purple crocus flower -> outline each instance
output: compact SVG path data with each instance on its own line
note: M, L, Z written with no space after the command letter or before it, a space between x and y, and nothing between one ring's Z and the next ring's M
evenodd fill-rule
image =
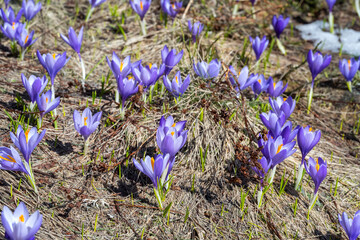
M327 162L326 162L321 158L320 157L315 161L313 158L309 157L308 164L305 163L305 169L312 179L315 185L314 194L314 196L317 192L321 183L325 178L327 174Z
M256 1L257 0L250 0L250 1L253 7L255 5Z
M229 79L231 83L234 87L237 92L241 91L245 89L253 84L257 81L258 77L258 75L250 75L250 77L248 76L249 72L249 70L247 66L243 67L243 69L237 74L234 68L233 68L230 64L229 69L232 74L232 76L229 76ZM235 76L235 80L234 78Z
M130 0L130 4L132 8L140 17L141 21L142 21L146 13L150 7L151 3L151 0Z
M29 163L30 157L32 153L35 148L40 142L44 136L46 132L46 130L44 130L39 134L36 127L28 128L25 132L23 129L21 125L19 125L16 132L16 135L11 132L10 131L10 136L14 144L21 152L25 160Z
M89 0L90 5L91 3L91 8L94 8L100 5L106 1L107 0Z
M257 161L262 165L262 169L258 169L257 167L252 167L253 171L260 177L261 184L260 187L262 191L263 185L263 181L265 177L265 176L268 172L272 165L272 160L268 161L264 155L262 158Z
M281 113L284 113L285 117L285 119L288 119L294 110L295 109L296 101L291 98L292 97L286 98L278 97L274 100L270 98L269 97L269 102L271 107L273 110L277 115L281 115Z
M163 78L163 82L166 88L173 96L177 97L182 96L188 87L190 83L190 75L188 75L182 82L180 70L175 75L174 80L173 78L172 83L168 78L168 76L164 76Z
M134 76L134 77L145 89L146 91L151 85L155 84L158 78L158 72L157 67L152 67L151 63L149 66L144 67L140 64L138 67L132 68L132 72Z
M72 27L70 27L68 31L68 37L67 37L62 34L60 34L61 38L75 51L76 51L79 57L79 58L81 62L81 57L80 52L83 39L83 27L81 27L81 28L78 36Z
M110 61L111 60L107 57L106 57L108 65L113 73L114 77L116 78L120 75L124 78L131 72L132 68L133 67L137 67L140 65L141 61L142 60L132 63L131 62L131 57L129 56L126 57L122 60L119 58L115 52L113 52L112 55L112 60Z
M252 86L252 89L255 94L255 98L256 97L262 92L267 91L267 90L269 86L269 82L270 78L266 80L263 74L260 75L258 75L258 77L257 81L254 82Z
M250 41L252 45L253 50L256 56L256 60L258 61L263 53L267 47L269 43L269 39L268 41L265 35L260 41L260 38L257 36L254 40L250 35L249 37Z
M28 80L23 73L21 76L22 82L29 96L32 103L36 102L36 99L38 95L44 90L47 85L48 81L45 75L41 78L31 75Z
M285 115L286 114L282 113L279 115L278 115L272 111L267 112L269 113L264 113L260 114L260 118L266 128L268 129L271 136L276 137L280 135L282 128L286 120Z
M174 19L176 16L178 12L182 7L182 1L180 2L176 1L176 2L172 4L171 5L170 0L161 0L161 5L162 9L164 12L165 13Z
M290 142L285 144L284 143L282 136L278 136L276 139L270 137L267 142L266 141L262 151L265 157L272 160L272 163L271 168L273 168L277 165L281 163L283 161L288 157L292 155L296 150L294 147L296 143L295 141Z
M7 9L9 4L10 0L4 0L5 5L5 9Z
M28 211L24 203L20 202L13 214L7 206L4 206L1 216L2 223L5 230L5 239L12 240L34 240L36 234L40 228L42 224L42 215L37 211L30 216Z
M71 58L66 58L66 52L65 52L62 54L57 54L59 55L53 54L49 54L49 53L41 55L38 49L37 51L37 55L38 59L43 67L46 69L50 77L52 85L54 85L54 80L57 74L65 65L69 60Z
M92 114L91 109L87 108L83 111L82 115L76 110L74 110L73 117L74 125L76 130L84 137L85 141L86 141L91 134L95 131L100 123L101 115L102 117L102 112L100 111L93 115Z
M24 11L24 15L27 21L28 21L32 20L41 9L41 2L38 2L36 5L33 0L28 0L26 3L26 0L23 0L22 4L22 8Z
M188 20L188 26L190 33L191 31L192 37L192 41L195 42L196 42L196 38L200 35L204 27L204 25L200 22L199 21L193 24L192 24L190 20Z
M162 51L161 50L161 55L163 64L165 64L165 70L164 74L167 75L168 75L173 68L179 63L183 56L183 50L181 50L177 55L175 49L172 49L170 52L167 46L165 45Z
M294 139L297 135L298 131L300 127L301 126L297 126L293 129L291 121L287 121L282 127L279 135L282 136L283 140L283 143L286 144L294 140Z
M302 163L304 163L306 155L308 154L319 141L321 137L321 131L319 130L313 132L311 127L309 126L305 126L307 127L301 127L298 132L297 137L298 145L302 154Z
M346 213L344 211L342 215L338 214L338 217L340 225L342 226L346 233L349 239L350 240L356 240L360 234L360 210L356 212L353 219L348 218L348 217Z
M29 165L25 166L21 159L21 158L18 152L11 146L10 148L4 147L0 147L0 169L4 170L13 171L20 171L30 176L30 174Z
M267 92L270 96L271 97L275 98L280 96L286 89L288 85L288 82L284 87L282 81L275 83L271 77L269 79L269 85L267 91Z
M33 31L29 34L26 28L26 26L25 24L21 24L17 29L15 36L15 38L18 44L19 44L23 51L27 48L32 45L36 42L38 38L34 39L33 40L34 31Z
M349 60L344 59L340 60L339 61L339 67L340 71L342 74L346 79L346 81L351 82L354 77L360 66L360 60L356 60L353 58Z
M140 163L133 158L133 162L136 168L143 173L149 177L153 183L154 188L158 189L158 181L160 182L162 178L163 177L164 177L164 181L166 176L162 176L166 168L168 168L167 172L164 174L168 175L171 169L170 168L170 155L166 153L165 157L160 154L155 157L155 158L148 156L146 156L142 161L141 159ZM164 182L160 183L164 185Z
M196 74L200 77L205 80L207 79L211 79L216 77L219 75L221 67L221 62L217 59L213 59L210 63L204 62L206 61L198 62L197 64L193 63L194 70Z
M117 78L117 87L122 99L122 109L124 109L126 99L132 95L138 92L138 85L139 85L138 81L131 77L127 78L121 76L123 75L119 75Z
M39 109L41 113L40 114L41 118L46 114L55 109L60 103L60 97L58 97L54 99L52 99L52 92L53 91L49 90L47 92L42 94L41 96L37 96L36 103L37 101L38 109Z
M161 122L160 120L160 125L157 131L156 140L157 140L157 144L163 154L170 154L170 157L174 157L178 151L182 148L186 141L187 137L187 132L189 131L183 131L186 122L184 122L174 123L172 117L165 120L163 116ZM169 125L172 121L173 124L169 126Z
M278 37L279 39L282 32L283 32L290 20L290 18L289 17L285 19L284 19L282 15L278 15L280 16L278 18L275 14L272 19L272 25L275 31L277 39Z
M337 0L326 0L327 4L329 8L329 12L332 12L333 6L335 5L336 1Z
M6 22L10 24L11 24L19 22L22 16L24 10L22 9L21 8L15 17L15 13L11 7L8 8L8 9L4 11L1 7L0 11L0 15L2 19L6 24Z
M4 26L0 26L1 29L4 35L10 39L12 41L16 40L17 30L23 26L23 24L18 22L14 22L11 24L5 21Z
M307 57L308 66L309 66L312 76L312 85L311 87L313 88L314 81L317 75L323 71L330 63L332 58L331 55L327 55L323 56L320 52L313 53L312 50L309 50Z

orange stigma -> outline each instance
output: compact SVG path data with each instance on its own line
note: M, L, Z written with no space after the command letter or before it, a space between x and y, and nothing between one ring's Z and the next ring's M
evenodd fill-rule
M20 221L24 223L25 221L24 216L22 214L19 218L19 223Z
M348 60L348 66L350 72L351 66L351 60Z
M26 141L27 143L28 141L28 135L30 131L30 129L27 129L25 133Z
M13 22L12 25L13 30L15 30L15 22Z
M309 132L313 131L312 130L311 126L309 129Z
M172 4L172 8L175 9L175 4Z
M48 103L48 98L46 98L46 103Z
M134 77L130 76L129 75L128 80L130 80Z
M283 98L283 101L286 101L287 99L288 98Z
M280 152L283 145L284 144L280 144L278 147L276 154L278 154Z
M261 85L261 79L258 79L258 81Z
M149 67L150 70L152 68L152 64L150 62Z
M142 11L143 9L143 4L141 0L140 2L140 7Z
M174 127L176 126L176 123L175 123L171 126Z
M174 136L175 132L171 132L171 135Z
M51 55L53 56L53 57L55 61L56 54Z
M3 160L16 163L15 159L11 156L9 155L8 154L7 158L0 156L0 159L4 159Z
M153 157L152 156L151 161L152 168L154 171L154 165L155 161Z
M86 122L88 118L89 117L84 117L84 126L87 126L87 122Z
M273 88L275 89L276 85L275 81L273 84Z
M124 63L122 62L121 61L120 70L122 73Z
M25 39L25 43L27 43L29 36L28 34Z
M315 166L317 171L319 171L320 165L319 167L318 158L316 161L316 166Z
M178 83L178 77L176 76L175 75L175 80L178 85L179 81Z

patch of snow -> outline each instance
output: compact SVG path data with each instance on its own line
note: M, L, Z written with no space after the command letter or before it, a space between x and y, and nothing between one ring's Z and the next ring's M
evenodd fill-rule
M302 39L309 41L314 41L315 47L320 41L319 49L335 53L339 53L341 47L342 45L342 52L354 56L360 56L360 32L350 29L337 29L335 24L335 34L331 34L329 31L329 23L319 20L312 23L303 25L295 26L300 31Z

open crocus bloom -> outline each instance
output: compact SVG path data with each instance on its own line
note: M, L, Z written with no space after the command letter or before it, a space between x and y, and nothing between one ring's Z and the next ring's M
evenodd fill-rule
M298 132L297 137L298 145L302 154L302 163L303 163L306 156L313 148L319 141L321 137L321 132L320 130L314 131L311 130L313 129L309 126L305 126L307 127L301 127Z
M11 24L19 22L22 16L24 10L21 8L16 16L15 17L15 13L11 7L8 8L8 9L4 11L1 7L0 12L0 16L3 20L3 21L8 23Z
M16 135L11 132L10 131L10 136L14 144L21 152L26 161L29 162L31 154L35 148L40 142L44 136L46 132L46 130L44 130L39 134L36 127L28 128L25 132L23 129L21 125L19 125L16 132Z
M268 140L265 144L263 149L263 153L266 158L272 160L272 164L271 168L273 168L277 165L281 163L283 161L288 157L292 155L296 150L294 147L296 143L295 141L288 143L284 144L284 142L282 136L279 136L275 139L274 139L270 137Z
M161 0L161 6L163 11L172 18L175 18L178 12L181 8L183 3L181 2L183 1L179 2L177 1L172 4L171 5L170 0Z
M282 81L275 83L271 77L269 79L269 85L267 91L267 92L270 96L271 97L275 98L281 96L279 95L283 94L286 89L288 85L288 82L284 87Z
M165 45L161 52L162 62L164 65L165 63L165 70L164 74L167 75L168 75L173 68L179 63L183 56L183 50L182 50L177 54L176 50L175 49L169 50L167 46Z
M20 26L17 29L15 36L15 38L17 42L21 47L23 50L32 45L36 42L38 38L34 39L33 40L34 31L33 31L29 34L26 28L26 25L24 24Z
M318 159L314 160L314 159L310 157L308 161L308 164L305 163L305 169L312 179L315 185L314 191L314 195L316 194L322 181L324 180L327 174L327 162L326 162L321 158L319 157Z
M258 77L257 73L256 75L252 74L253 75L248 76L249 72L248 67L246 66L237 74L235 70L232 66L229 66L229 69L232 74L232 76L229 76L229 79L231 83L234 87L237 92L238 90L238 92L243 90L250 86L256 82L258 78Z
M307 59L308 65L312 75L312 86L313 88L314 80L318 74L322 72L330 63L332 58L331 55L327 55L323 56L320 52L315 52L314 54L312 50L309 50L307 57Z
M282 128L286 120L284 114L278 115L272 111L267 112L269 113L264 113L260 114L260 118L267 129L268 129L271 136L276 137L280 135L281 131Z
M360 210L356 212L353 219L347 217L346 211L345 213L344 211L342 215L338 214L338 217L340 224L344 229L349 239L350 240L356 240L360 234Z
M24 203L20 202L18 206L12 214L11 210L5 205L1 214L2 223L4 227L5 231L5 238L12 240L31 240L35 239L35 235L41 227L42 221L42 215L37 211L30 216L26 207Z
M48 82L48 81L45 75L41 78L31 75L28 80L23 73L21 76L22 82L30 98L31 102L35 102L37 97L45 88Z
M144 18L146 13L150 7L151 3L151 0L130 0L130 4L133 10L139 15L141 20Z
M68 62L70 58L66 58L66 51L65 53L56 55L57 54L49 54L49 53L41 55L39 51L37 50L36 54L37 54L38 59L41 64L47 71L51 80L52 85L54 85L54 80L57 74L65 65Z
M163 180L166 181L166 179L171 170L170 165L170 155L166 153L165 157L160 154L155 157L155 158L148 156L147 155L144 159L140 160L140 163L133 158L133 162L136 168L143 173L149 177L153 183L154 187L154 188L158 188L158 181L161 181L161 179L165 179ZM167 170L168 171L164 172L166 168ZM162 185L165 182L161 182Z
M0 147L0 169L4 170L13 171L20 171L30 176L30 169L28 164L23 162L18 152L11 146L10 148L4 147Z
M75 129L84 137L85 141L86 141L91 134L95 131L100 123L101 115L102 117L102 112L99 112L93 115L92 114L91 110L87 107L80 116L80 113L76 110L74 110L73 118Z
M220 72L221 64L221 62L217 59L213 59L210 63L204 62L206 61L198 62L197 64L193 63L194 70L196 74L200 77L205 80L214 78L218 76Z
M37 13L41 10L41 2L38 2L36 5L33 0L28 0L27 2L24 0L23 0L22 7L22 8L24 11L24 15L27 21L29 21L35 17Z
M14 22L10 24L11 23L6 22L5 21L4 26L0 26L1 29L4 35L10 39L12 41L16 40L16 37L18 29L23 26L23 24L18 22Z
M281 115L281 113L284 113L285 117L285 119L288 119L294 110L295 109L296 101L291 98L291 96L287 98L278 97L274 100L270 98L269 99L270 106L277 115Z
M190 83L190 75L188 75L182 82L181 74L179 70L175 75L174 79L171 82L168 77L169 76L164 76L163 78L163 82L167 90L176 97L182 96L188 87Z
M42 94L41 96L37 96L36 103L37 101L38 108L40 111L41 112L40 115L42 117L46 114L55 109L60 103L60 97L58 97L54 99L50 98L52 97L52 93L51 90L46 91L48 92Z
M267 90L269 86L269 82L270 78L266 80L263 74L259 74L258 77L257 81L254 82L252 86L252 89L255 94L256 97L262 92L268 91Z

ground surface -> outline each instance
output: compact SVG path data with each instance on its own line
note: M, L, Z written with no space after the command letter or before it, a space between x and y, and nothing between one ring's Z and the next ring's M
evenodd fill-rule
M251 16L251 6L248 1L241 1L236 17L231 18L233 1L190 1L187 10L183 9L173 24L169 21L167 29L159 17L161 4L154 0L146 16L148 36L142 37L138 22L127 1L108 1L96 10L85 27L82 55L89 75L86 84L86 94L80 88L81 69L76 54L61 39L58 34L66 34L70 25L78 31L83 24L88 2L84 1L52 1L49 5L43 4L43 9L29 25L39 39L23 62L10 54L9 41L2 38L0 44L0 145L12 146L9 132L14 130L5 110L15 119L28 115L15 100L17 96L29 102L19 74L42 76L45 72L36 57L35 51L58 53L67 51L71 59L55 80L56 95L61 97L57 130L48 115L42 127L48 130L43 140L33 153L32 158L39 194L35 194L21 174L2 171L0 179L0 203L14 209L18 200L24 201L31 211L40 210L44 217L43 225L37 235L38 239L94 239L248 239L346 239L345 235L337 220L337 214L345 211L352 215L360 208L359 181L359 136L356 132L360 115L360 87L355 88L352 94L347 91L345 82L338 69L339 54L333 54L332 64L317 78L311 114L306 114L306 93L309 86L310 73L306 64L302 64L308 50L315 48L312 43L301 40L297 31L289 26L285 31L283 41L289 55L283 56L274 44L264 75L290 83L285 94L299 99L291 119L294 125L309 125L322 131L321 141L309 155L328 160L329 173L320 188L320 198L307 220L306 216L313 185L309 177L304 180L302 193L294 190L294 170L300 162L301 155L298 151L278 167L273 187L265 196L265 203L261 209L256 208L255 189L259 181L244 160L256 153L256 143L248 137L263 130L263 126L258 117L261 103L268 102L265 95L255 102L251 90L244 91L244 101L231 91L223 71L210 89L194 73L191 62L211 57L220 59L224 68L231 64L240 71L247 60L249 67L254 65L254 56L249 46L241 58L245 37L258 35L275 36L269 24L273 14L283 13L291 17L293 26L326 18L327 10L324 1L311 5L304 1L260 1L255 5L256 19ZM140 93L130 99L131 105L124 120L120 120L118 107L113 100L116 83L104 57L111 56L112 51L123 57L131 55L133 59L143 59L143 63L161 63L160 51L164 45L186 52L176 71L180 68L183 76L190 74L191 84L184 97L176 104L169 93L154 96L151 104L143 105ZM141 158L145 151L150 155L156 152L155 132L165 107L165 116L172 115L178 121L187 119L188 141L178 155L173 171L174 181L164 205L172 203L170 217L164 217L155 200L151 182L133 166L131 157ZM103 110L102 124L90 139L90 150L87 156L82 155L83 140L74 129L72 114L75 109L83 110L87 103L93 111ZM334 12L336 21L342 26L360 29L353 6L340 0ZM189 44L187 19L199 20L208 25L197 48ZM209 150L203 172L200 161L200 148ZM289 179L283 194L279 193L282 173ZM117 16L111 17L109 5L118 4ZM108 78L109 82L102 87L101 78ZM201 109L204 109L204 121L200 121ZM97 96L93 105L92 94L96 90ZM118 24L124 29L126 40L119 29ZM242 206L241 195L248 193ZM19 9L19 3L13 3L14 8ZM293 207L297 200L296 216ZM121 14L126 18L121 24ZM81 11L76 13L76 4ZM261 63L260 72L265 71ZM338 185L335 191L337 177Z

